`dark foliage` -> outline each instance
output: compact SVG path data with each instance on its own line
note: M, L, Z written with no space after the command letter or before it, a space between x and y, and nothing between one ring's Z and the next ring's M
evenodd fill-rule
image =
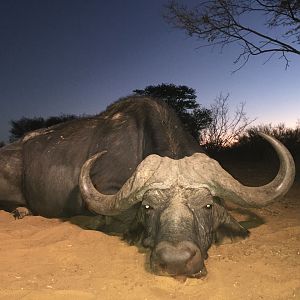
M10 139L9 137L10 142L12 142L22 137L27 133L38 129L45 128L64 122L75 119L80 117L73 115L60 115L62 116L50 117L46 119L39 117L29 118L23 117L18 120L11 120Z
M6 144L2 141L0 141L0 148L4 147L5 145Z
M298 174L300 170L300 128L288 128L281 124L276 126L270 125L263 125L255 126L247 130L247 132L239 138L239 140L230 147L223 148L217 152L212 151L211 153L208 151L210 155L217 159L223 158L233 159L231 160L237 159L241 161L266 161L274 163L274 162L278 161L277 155L272 147L263 139L258 134L258 132L263 132L272 136L273 136L285 145L291 153L295 161L297 172Z
M196 99L195 90L183 85L177 86L173 84L159 84L161 85L151 86L153 85L148 86L144 89L140 90L137 89L133 91L135 94L140 95L149 96L160 99L166 102L169 106L173 108L176 113L181 120L185 127L191 134L195 138L199 141L199 131L207 127L212 121L211 116L210 110L203 108L197 103Z
M277 156L273 151L269 152L269 150L264 147L265 142L259 137L258 132L263 132L272 136L273 136L284 144L289 150L292 154L296 156L300 151L300 128L294 128L296 129L284 127L283 123L273 127L270 123L269 125L261 125L250 128L245 135L241 136L238 142L232 146L232 149L236 149L235 148L243 150L245 152L251 153L254 148L259 155L266 156Z

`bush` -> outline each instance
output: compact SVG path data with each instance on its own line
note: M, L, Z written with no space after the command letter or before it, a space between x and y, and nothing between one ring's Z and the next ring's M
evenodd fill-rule
M246 134L241 137L238 141L232 148L236 147L239 148L249 148L249 154L253 147L260 148L263 140L259 137L258 132L262 132L274 137L280 141L288 148L291 153L295 155L299 153L300 147L300 127L294 128L288 128L283 124L279 124L274 126L271 124L266 125L260 125L252 127L247 130Z
M233 144L229 147L221 149L220 156L226 157L231 159L246 160L252 161L257 160L272 161L270 162L278 161L277 155L270 144L257 134L258 132L262 132L274 137L283 143L289 150L294 158L296 165L300 167L300 127L294 128L289 128L282 124L274 125L268 124L266 125L262 125L254 126L247 130L245 134L240 137L237 142ZM211 153L211 155L216 157L215 153Z

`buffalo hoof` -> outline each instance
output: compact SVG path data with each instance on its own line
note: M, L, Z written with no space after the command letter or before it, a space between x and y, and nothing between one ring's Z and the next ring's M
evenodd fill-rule
M15 219L22 219L26 216L32 215L32 213L28 208L24 207L17 207L13 212L12 210L12 215L13 215Z

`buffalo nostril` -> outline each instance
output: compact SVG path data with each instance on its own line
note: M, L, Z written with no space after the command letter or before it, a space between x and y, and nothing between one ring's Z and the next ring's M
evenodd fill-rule
M144 239L142 243L145 248L150 248L148 247L152 248L154 246L154 242L152 238L148 237Z
M162 271L166 271L167 269L167 265L163 263L160 263L159 266Z
M187 275L191 275L199 272L203 265L202 257L200 250L193 245L187 244L188 243L174 245L164 242L162 244L157 246L152 257L153 261L153 265L159 272L166 273L166 272L172 275L181 275L179 274Z
M159 260L161 265L178 265L182 264L183 265L185 264L192 259L193 255L190 251L178 249L171 247L173 248L167 248L163 249L157 253L158 259Z

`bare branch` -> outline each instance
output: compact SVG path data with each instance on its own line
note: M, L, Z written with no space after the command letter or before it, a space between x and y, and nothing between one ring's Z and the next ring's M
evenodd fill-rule
M237 1L233 0L211 0L203 1L199 0L199 5L193 8L181 5L176 1L171 1L167 6L167 12L165 19L177 28L185 30L188 35L197 37L201 41L207 41L199 47L208 45L224 47L237 42L241 48L241 52L234 61L235 64L240 64L236 71L243 67L249 60L250 56L256 56L266 54L271 54L266 61L268 61L277 53L286 61L286 69L289 65L288 54L293 54L300 55L300 48L298 47L300 43L300 0L241 0ZM257 20L266 19L265 24L266 28L273 29L280 26L280 33L274 31L274 36L267 34L260 27L250 26L246 25L246 16L249 20L250 16Z
M248 119L245 112L245 103L241 103L236 108L234 115L231 115L229 108L229 93L224 97L221 93L214 101L210 108L211 112L212 121L210 125L206 128L201 131L200 138L201 144L207 148L211 148L218 149L229 146L236 142L245 131L249 125L255 121L255 119Z

